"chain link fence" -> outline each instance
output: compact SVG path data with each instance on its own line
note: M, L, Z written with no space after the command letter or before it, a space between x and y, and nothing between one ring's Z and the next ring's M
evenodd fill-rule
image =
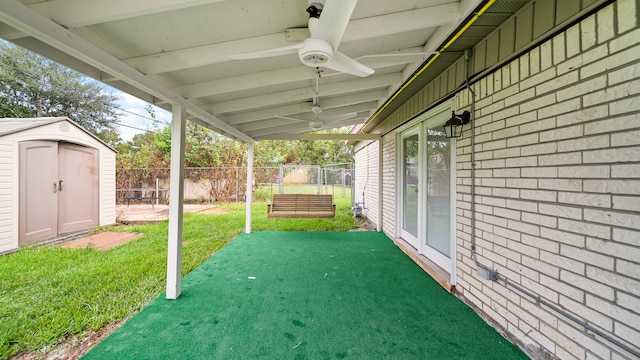
M283 165L276 167L254 167L253 195L255 200L271 199L274 193L302 193L331 194L336 198L350 198L353 203L354 170L351 162L321 166L315 165ZM184 168L184 202L189 203L239 202L246 200L246 167L212 167L208 168ZM166 168L132 168L128 169L120 168L116 170L116 190L118 203L136 203L151 200L163 204L168 204L170 181L170 170Z

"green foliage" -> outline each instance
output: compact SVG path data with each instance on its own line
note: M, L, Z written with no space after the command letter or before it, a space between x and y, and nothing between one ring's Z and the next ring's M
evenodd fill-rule
M188 122L185 139L185 162L188 167L234 167L243 166L243 162L246 152L246 147L240 143L232 140L191 122Z
M75 334L81 334L89 329L97 330L111 323L130 317L164 291L166 272L167 234L167 221L157 224L125 226L116 230L145 233L142 238L106 251L98 251L90 249L66 249L54 247L23 248L16 253L0 256L0 352L0 358L6 359L21 352L34 352L49 348ZM244 230L244 204L235 203L221 206L228 214L216 215L184 214L183 241L183 276L188 273ZM338 207L336 219L267 219L265 202L254 203L252 207L253 231L297 230L308 231L344 231L355 227L356 223L349 210L350 201L346 198L336 200Z
M286 163L312 165L322 165L338 163L346 163L353 162L354 151L352 147L345 145L344 141L308 140L297 141L279 140L266 140L258 142L255 152L255 160L256 166L278 166L279 164ZM348 133L348 129L344 128L324 130L318 133L332 134Z
M112 146L116 145L120 140L116 128L119 121L116 110L116 96L108 92L103 85L95 81L90 80L76 72L24 49L9 44L5 42L0 42L0 117L56 117L65 116L71 119Z
M342 141L300 141L278 140L265 140L257 143L255 149L254 167L276 167L283 163L320 165L353 162L353 149ZM229 139L192 122L188 122L185 134L185 167L238 167L246 165L246 145ZM169 168L171 145L171 132L170 127L164 127L152 133L138 134L129 143L118 145L118 168ZM331 129L323 133L345 133L348 129Z
M122 143L118 145L117 164L117 169L142 168L166 168L169 166L170 154L170 135L169 128L155 133L149 132L136 134L130 142Z

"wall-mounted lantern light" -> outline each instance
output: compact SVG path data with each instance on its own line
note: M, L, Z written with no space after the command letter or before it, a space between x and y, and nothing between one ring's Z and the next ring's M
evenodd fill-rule
M463 125L469 123L470 119L470 112L465 110L462 114L456 115L452 110L452 118L445 123L444 127L445 133L447 138L457 138L461 137L462 133Z

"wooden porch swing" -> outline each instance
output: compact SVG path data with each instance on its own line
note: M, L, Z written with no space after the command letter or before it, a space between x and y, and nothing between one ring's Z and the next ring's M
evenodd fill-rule
M332 195L318 194L274 194L272 201L267 200L267 218L331 218L335 217L335 206Z

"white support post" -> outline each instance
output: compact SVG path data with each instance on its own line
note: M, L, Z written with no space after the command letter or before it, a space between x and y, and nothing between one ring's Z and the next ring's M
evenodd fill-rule
M378 211L376 231L380 232L382 231L383 207L383 198L382 200L383 194L383 139L381 136L378 140L379 147L378 151L379 153L378 166L379 164L378 173Z
M253 195L252 191L253 179L253 173L254 151L254 143L248 143L247 154L247 178L246 199L245 203L246 207L246 227L245 231L247 234L251 233L252 221L251 211L252 209L252 199Z
M180 105L173 105L172 110L172 118L171 129L172 133L171 140L170 181L170 201L168 231L167 281L166 288L166 299L177 299L181 293L182 238L183 214L184 174L185 143L186 111L184 107Z

